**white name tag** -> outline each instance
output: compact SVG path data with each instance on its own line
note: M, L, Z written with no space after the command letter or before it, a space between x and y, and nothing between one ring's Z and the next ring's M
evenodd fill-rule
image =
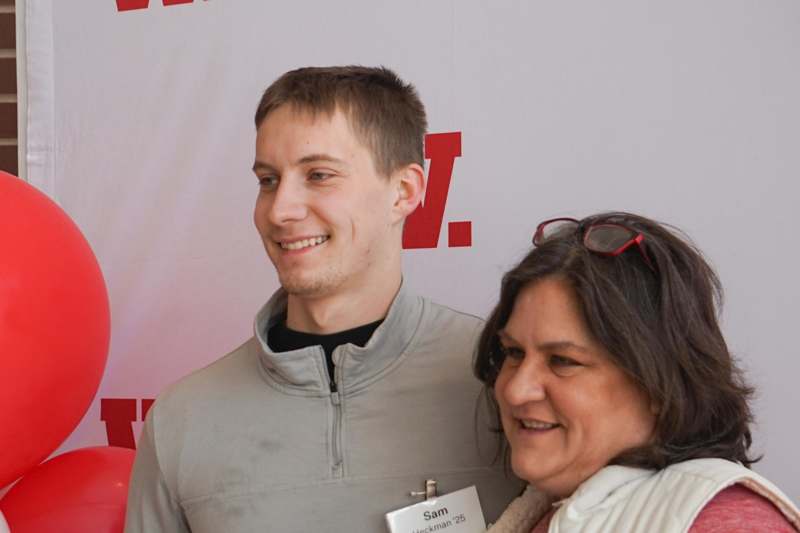
M472 486L449 494L424 501L386 514L387 525L391 533L485 533L486 525L475 486Z

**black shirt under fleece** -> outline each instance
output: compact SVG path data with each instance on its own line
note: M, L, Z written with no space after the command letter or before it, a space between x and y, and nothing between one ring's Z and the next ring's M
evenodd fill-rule
M325 358L329 374L331 391L336 392L336 385L334 379L334 373L335 367L332 356L336 347L343 344L352 344L363 348L383 321L383 319L371 323L346 330L329 334L315 334L302 332L290 329L286 325L286 317L285 315L269 329L267 337L269 341L270 348L277 352L284 352L318 345L322 347L325 353Z

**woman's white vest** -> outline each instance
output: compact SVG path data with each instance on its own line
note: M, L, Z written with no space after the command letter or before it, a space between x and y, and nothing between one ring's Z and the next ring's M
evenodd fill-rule
M658 471L619 466L607 466L580 485L570 497L554 504L559 508L550 522L548 533L639 533L687 533L702 508L719 492L734 484L741 484L772 501L795 528L800 532L800 511L779 489L766 479L741 465L722 459L696 459L673 465ZM516 499L490 529L490 533L529 533L536 523L552 507L549 499L529 487L523 495Z

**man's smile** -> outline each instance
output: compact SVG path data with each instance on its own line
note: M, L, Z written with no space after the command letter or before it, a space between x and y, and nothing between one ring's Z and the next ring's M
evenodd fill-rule
M317 235L319 236L306 237L288 240L281 240L277 242L282 249L293 251L300 250L317 246L327 241L330 237L327 235Z

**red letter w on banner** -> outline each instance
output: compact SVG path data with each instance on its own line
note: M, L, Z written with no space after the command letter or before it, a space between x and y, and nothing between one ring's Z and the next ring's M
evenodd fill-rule
M101 421L105 422L108 442L109 446L115 446L135 449L135 444L132 424L136 420L137 408L137 399L109 398L101 398L101 413L100 417Z
M133 430L133 422L137 420L137 399L119 398L102 398L100 420L105 422L108 445L135 449L136 445ZM141 415L139 419L143 421L154 401L153 399L141 399Z
M461 156L461 132L447 132L449 133L430 134L425 137L425 157L430 160L427 189L424 201L406 220L403 236L403 248L409 249L416 248L437 248L455 158Z
M142 9L148 8L149 4L149 0L116 0L117 8L118 11L124 11ZM192 0L162 0L164 6L191 3L194 1Z

